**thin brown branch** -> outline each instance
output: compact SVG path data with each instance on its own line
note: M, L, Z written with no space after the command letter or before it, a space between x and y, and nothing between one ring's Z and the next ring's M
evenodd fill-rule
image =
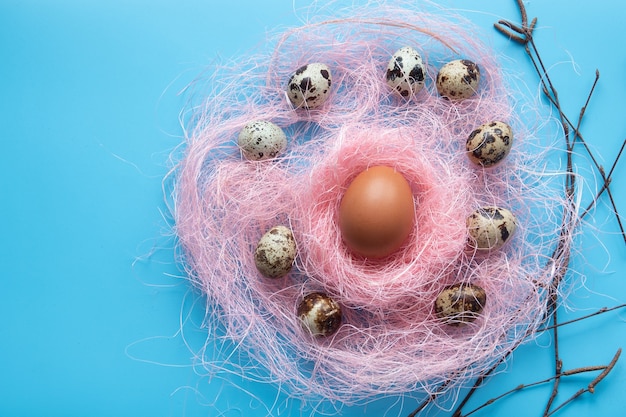
M525 35L527 33L525 29L523 27L516 25L513 23L509 21L505 20L500 20L499 19L498 24L505 26L521 35Z
M595 388L612 370L619 359L621 352L621 348L619 348L611 361L606 369L588 385L588 390L591 394L595 392Z
M523 0L517 0L518 7L520 11L521 17L522 27L526 28L527 26L527 14Z
M615 168L617 164L620 159L626 145L626 140L624 140L616 158L615 159L610 170L602 187L597 193L594 199L580 216L582 218L594 207L596 202L609 185L612 179L612 175Z
M580 129L584 115L592 97L599 80L600 74L598 69L596 69L595 78L591 88L587 96L586 102L583 106L580 111L578 120L577 125L575 130L577 137L580 130Z
M509 39L521 44L525 44L527 39L523 37L518 35L513 34L512 32L504 28L504 26L508 26L507 22L508 23L510 24L511 23L504 21L499 22L494 24L494 28L497 30Z
M524 384L520 384L510 390L488 400L484 403L470 411L459 417L467 417L496 402L510 395L525 389L527 389L551 382L552 381L559 377L566 377L596 371L606 371L611 365L610 363L609 365L580 367L564 371L560 374L535 382Z
M579 390L566 400L557 407L552 410L549 414L546 414L546 417L550 417L558 411L585 393L588 392L592 394L595 393L595 387L611 372L618 360L620 356L621 352L621 348L617 350L617 351L610 363L606 366L602 373L601 373L589 384L587 388L581 389Z
M618 211L609 187L612 180L612 175L623 153L626 144L626 140L624 140L616 158L615 158L608 175L604 176L604 170L600 169L601 174L603 175L604 181L603 185L594 198L586 208L580 215L579 218L582 219L586 216L597 203L602 194L606 191L608 195L613 208L613 211L619 226L621 234L626 244L626 233L621 220L621 216Z
M626 307L626 304L622 304L610 308L604 307L599 310L595 312L578 318L563 322L558 323L558 327L560 327L577 322L608 312ZM537 330L540 332L550 330L555 326L553 325Z
M560 357L559 350L558 327L557 310L555 305L552 312L552 316L554 327L552 330L554 339L553 347L554 345L554 361L555 359L554 381L550 396L548 400L544 409L544 416L548 416L553 403L556 398L560 384L563 363Z

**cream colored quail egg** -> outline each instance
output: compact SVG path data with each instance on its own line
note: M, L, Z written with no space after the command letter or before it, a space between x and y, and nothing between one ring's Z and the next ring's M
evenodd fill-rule
M272 228L262 236L258 243L254 254L256 267L265 277L272 278L279 278L289 273L293 265L296 255L297 249L294 237L290 229L284 226L277 226Z
M457 283L443 289L437 297L435 303L435 314L441 319L445 320L445 323L452 326L461 326L473 321L479 316L486 304L486 293L484 289L474 284Z
M288 82L286 91L289 99L295 108L300 108L313 109L321 106L329 96L332 83L332 78L330 70L326 64L320 63L310 63L299 68L292 74Z
M297 309L297 314L303 327L307 330L314 336L328 336L336 332L341 325L342 317L342 312L339 304L326 294L318 292L314 292L305 296L300 303Z
M467 218L466 222L469 234L468 245L472 250L485 251L493 250L501 248L506 242L510 240L517 228L517 222L516 218L511 211L498 207L483 207L476 210Z
M498 121L494 121L480 126L471 133L468 138L466 144L466 148L469 159L476 164L486 168L495 166L501 162L510 152L513 142L513 135L511 127L506 123Z
M257 161L270 159L274 158L285 151L287 146L287 138L284 132L280 127L273 123L268 121L258 120L246 124L240 132L238 138L238 145L246 159Z
M471 97L478 89L480 78L480 71L478 65L469 60L463 59L459 59L446 63L439 71L436 80L436 87L440 95L446 99L455 100L462 100Z
M421 55L411 47L407 46L401 48L393 54L388 64L386 74L386 81L390 88L403 97L408 98L412 94L416 94L424 87L425 69Z

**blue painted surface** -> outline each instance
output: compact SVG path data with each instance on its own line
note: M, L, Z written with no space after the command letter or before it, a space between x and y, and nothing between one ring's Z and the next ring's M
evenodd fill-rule
M309 416L312 409L276 393L276 388L221 375L210 378L194 365L193 353L202 347L208 332L202 328L203 299L190 289L176 260L161 183L169 169L168 156L183 140L178 117L188 98L177 94L218 57L233 57L262 46L266 31L301 24L290 1L273 2L159 1L3 0L0 4L0 190L3 222L0 261L0 416ZM536 38L568 114L576 118L598 67L602 77L582 126L586 139L607 168L626 135L624 96L626 91L623 5L617 1L595 2L556 0L528 4L529 15L539 17ZM586 276L584 286L577 275L572 277L574 291L561 317L565 319L626 302L626 248L604 198L586 227L572 269ZM565 327L561 332L560 346L566 369L607 363L620 345L626 347L626 312L617 312ZM439 3L457 9L477 23L498 52L509 57L502 65L518 74L534 94L539 83L519 48L495 33L490 25L500 17L519 19L513 1L489 0L474 2L447 0ZM545 337L517 350L505 371L489 381L472 402L476 405L518 384L548 377L551 371L551 340ZM593 395L586 394L558 414L562 416L623 415L626 380L626 355ZM511 396L475 415L539 416L549 394L549 385ZM343 416L405 416L415 405L389 399L368 405L342 409ZM616 169L613 190L617 206L626 213L626 161ZM563 382L559 402L589 383L591 376L574 376ZM587 159L578 156L578 171L589 179L582 197L587 202L595 187ZM435 409L427 415L447 415Z

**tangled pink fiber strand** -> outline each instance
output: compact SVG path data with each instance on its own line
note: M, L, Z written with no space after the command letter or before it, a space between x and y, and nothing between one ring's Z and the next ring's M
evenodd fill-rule
M207 295L207 327L217 330L209 338L231 341L240 353L233 356L202 352L203 365L242 373L243 377L276 383L298 398L325 398L346 403L364 402L376 396L413 392L431 394L447 381L450 388L460 386L487 369L540 325L545 309L546 290L553 277L551 254L558 240L572 235L559 236L565 203L545 172L544 149L517 116L515 92L506 86L496 55L477 38L471 24L458 18L447 20L433 14L383 4L346 9L326 20L317 19L278 37L273 52L230 62L212 76L207 99L195 109L184 157L177 168L175 202L176 228L191 280ZM352 255L342 242L337 222L338 205L348 184L359 173L371 165L389 165L401 173L411 185L416 205L416 224L406 244L399 251L382 260L363 260ZM495 205L510 209L518 219L518 231L503 249L483 255L466 253L466 217L478 207ZM260 237L273 226L283 224L293 229L298 251L294 268L286 277L275 280L262 277L255 266L253 253ZM513 150L504 162L491 170L472 165L465 153L465 139L477 126L497 119L511 124L515 137ZM468 281L485 289L488 301L478 320L461 327L448 326L433 314L434 299L445 286ZM331 68L333 79L332 94L320 109L294 109L284 94L287 81L294 69L311 62L323 62ZM254 120L270 120L283 128L289 139L287 152L276 159L256 162L243 159L235 141L244 124ZM426 88L408 99L395 95L384 82L386 63L397 49L409 45L420 51L427 67ZM313 338L302 327L295 313L300 299L311 291L328 292L343 308L343 325L329 338ZM448 61L465 57L480 65L481 79L477 95L458 103L440 98L433 83L439 67Z

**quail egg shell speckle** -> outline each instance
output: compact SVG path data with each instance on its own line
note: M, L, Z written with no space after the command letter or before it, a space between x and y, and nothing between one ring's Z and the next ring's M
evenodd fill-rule
M470 284L458 283L443 289L436 299L435 304L435 313L440 319L444 319L447 324L453 326L461 326L473 321L480 315L486 303L486 293L484 289L474 284Z
M289 80L287 86L287 95L292 104L297 108L304 108L311 109L319 107L325 102L329 95L332 82L331 72L328 66L322 63L312 63L298 68L292 75Z
M290 229L284 226L275 226L263 235L259 241L255 251L255 263L257 268L265 277L272 278L279 278L289 273L293 265L297 251L295 239Z
M246 159L258 161L274 158L285 151L287 146L287 138L283 130L278 126L272 122L259 120L251 122L245 125L239 134L238 139L238 145Z
M498 207L483 207L476 210L466 220L469 236L468 246L472 249L483 251L493 250L501 248L515 233L517 226L517 221L512 212L506 209Z
M484 124L480 126L469 135L466 145L468 156L472 162L483 167L491 167L500 163L510 152L513 142L513 135L511 127L503 122L497 121Z
M436 87L440 95L445 98L452 100L461 100L471 97L478 89L480 77L480 73L478 65L471 61L463 59L464 60L456 60L446 63L439 71L436 81Z
M328 336L336 332L341 324L342 318L342 314L340 305L326 294L315 292L304 297L297 309L297 314L303 327L307 330L314 336Z
M386 74L386 82L392 89L403 97L408 97L412 94L417 94L424 86L425 68L420 54L414 49L407 46L400 49L394 53L388 64Z

